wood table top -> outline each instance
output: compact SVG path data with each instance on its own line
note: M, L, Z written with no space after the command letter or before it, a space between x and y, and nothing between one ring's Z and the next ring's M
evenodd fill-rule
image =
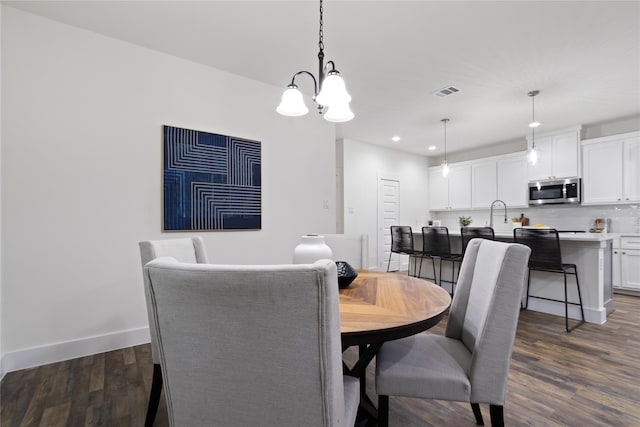
M361 270L350 286L339 291L342 342L344 347L382 342L412 335L423 331L438 323L451 303L451 298L447 291L428 281L398 273L386 273Z

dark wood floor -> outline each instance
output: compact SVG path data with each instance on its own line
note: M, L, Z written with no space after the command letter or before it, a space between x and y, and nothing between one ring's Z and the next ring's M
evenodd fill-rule
M554 426L640 426L640 298L623 295L615 295L616 310L605 325L586 324L569 334L564 331L564 318L527 311L521 313L507 389L505 412L505 425ZM5 376L0 387L0 423L2 427L31 426L143 426L151 378L152 368L149 345L143 345L10 373ZM442 426L474 426L474 419L468 404L392 397L390 401L390 425L407 427ZM168 426L166 407L163 397L155 426ZM369 394L374 397L373 366L368 371ZM442 333L445 321L429 332ZM355 353L348 349L344 359L355 359ZM482 407L485 422L489 420L488 408Z

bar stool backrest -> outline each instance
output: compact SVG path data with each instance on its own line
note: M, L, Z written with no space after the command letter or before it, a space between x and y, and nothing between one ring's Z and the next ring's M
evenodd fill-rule
M528 265L530 269L539 270L557 271L562 272L562 258L558 233L556 229L539 229L517 228L513 230L514 232L514 241L525 245L531 248L531 254Z
M448 228L446 227L433 227L422 227L423 247L423 252L428 255L433 256L450 256L451 252Z
M391 252L396 253L401 253L403 254L412 253L414 249L413 242L413 235L412 230L410 226L391 226Z
M483 238L489 240L495 240L495 236L494 231L491 227L461 227L462 251L463 255L466 250L467 246L471 239L476 238Z

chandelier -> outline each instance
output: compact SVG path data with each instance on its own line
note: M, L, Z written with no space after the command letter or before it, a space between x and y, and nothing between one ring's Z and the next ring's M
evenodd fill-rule
M325 65L324 60L323 27L323 0L320 1L319 42L318 41L319 50L318 57L319 65L318 80L310 71L300 71L294 74L289 85L283 94L281 102L276 110L279 114L287 116L304 116L309 110L305 104L302 94L295 83L295 78L302 74L308 75L312 78L314 86L314 93L313 98L318 106L318 110L328 122L347 122L355 117L349 106L351 97L346 90L344 81L335 67L335 63L330 59Z

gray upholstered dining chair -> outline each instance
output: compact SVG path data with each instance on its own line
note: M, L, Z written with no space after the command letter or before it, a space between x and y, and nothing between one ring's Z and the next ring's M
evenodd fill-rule
M147 278L144 274L144 266L149 262L156 258L169 256L183 262L198 263L207 263L208 261L203 239L199 237L183 238L148 241L144 241L139 243L143 272L143 276L147 308L151 307L150 297L147 291L148 287L146 283ZM152 359L154 366L152 383L145 423L146 427L152 426L154 422L158 407L162 389L162 376L158 346L155 340L155 326L150 315L150 310L147 310L149 317L149 326L151 338Z
M529 248L520 244L511 244L474 238L467 247L462 264L456 293L453 299L444 336L432 334L421 334L385 343L377 355L376 364L376 386L379 397L379 426L388 426L389 396L405 396L444 400L470 402L478 425L483 425L479 403L489 403L492 426L503 425L503 410L507 377L509 368L530 252Z
M161 258L148 263L145 268L146 282L151 301L150 312L154 322L165 387L170 426L354 426L359 402L359 382L357 378L343 376L338 289L336 265L332 261L322 260L312 264L257 266L237 266L181 263L169 258Z

